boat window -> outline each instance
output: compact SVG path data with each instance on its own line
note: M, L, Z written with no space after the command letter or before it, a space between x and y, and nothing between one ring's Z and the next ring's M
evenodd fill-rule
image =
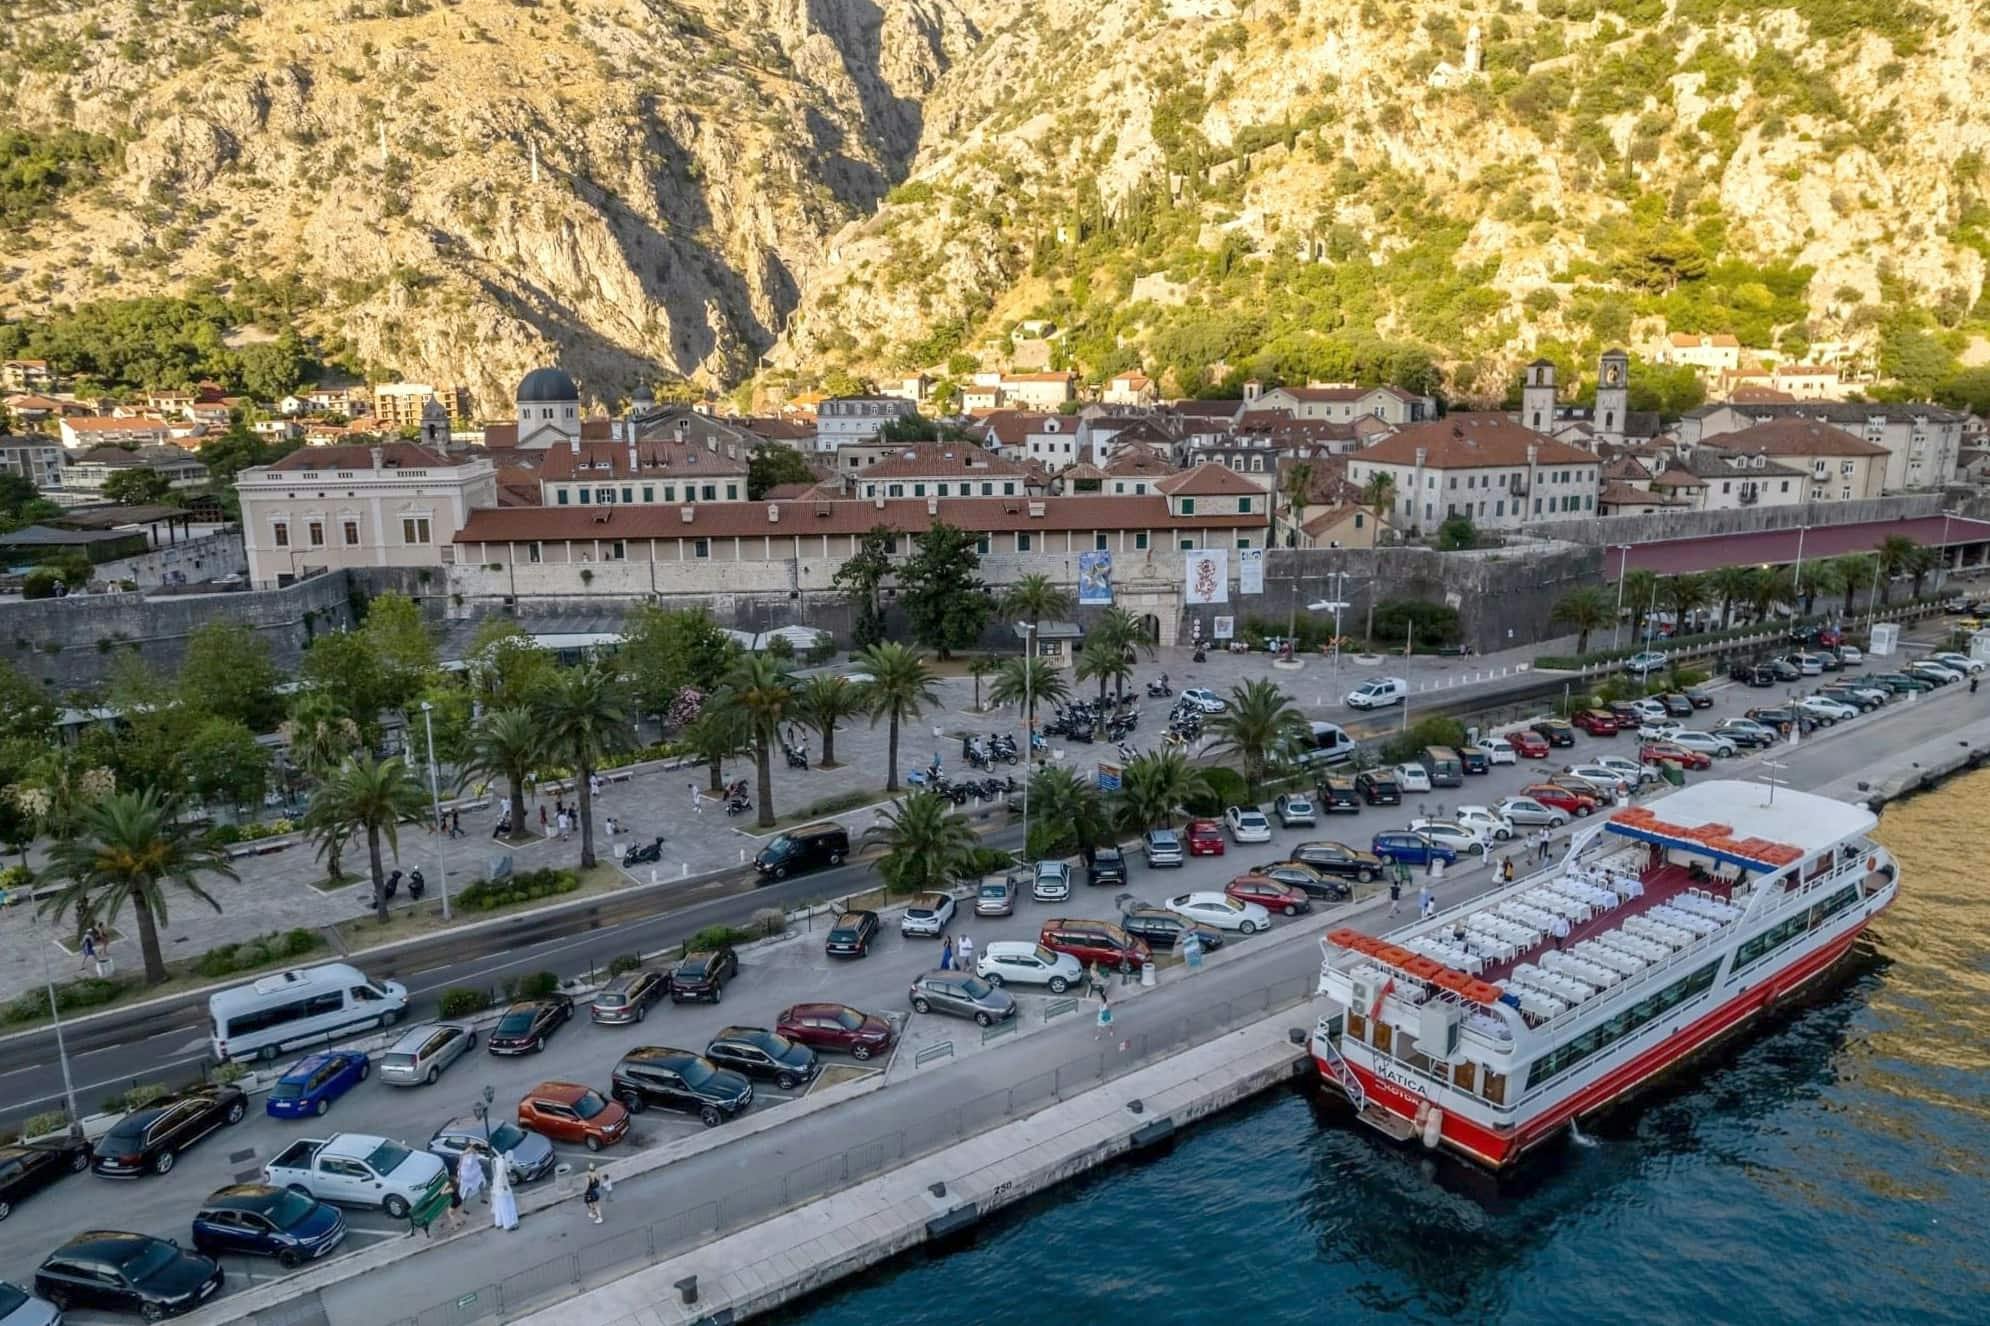
M1346 1032L1347 1036L1357 1041L1366 1041L1368 1029L1367 1018L1362 1014L1349 1010L1346 1015Z
M1857 885L1851 885L1839 890L1810 908L1795 914L1744 941L1737 949L1734 971L1738 972L1831 917L1855 904L1858 897Z
M1495 1105L1503 1105L1506 1081L1506 1075L1488 1070L1485 1075L1481 1094L1489 1102Z
M1651 997L1642 1001L1535 1060L1528 1070L1527 1090L1534 1089L1685 1002L1703 993L1711 987L1719 967L1717 961L1706 965Z
M1387 1023L1377 1020L1374 1025L1373 1044L1377 1049L1386 1053L1391 1052L1393 1038L1392 1029Z
M1452 1071L1453 1081L1459 1090L1469 1093L1475 1091L1477 1066L1468 1060L1455 1066Z

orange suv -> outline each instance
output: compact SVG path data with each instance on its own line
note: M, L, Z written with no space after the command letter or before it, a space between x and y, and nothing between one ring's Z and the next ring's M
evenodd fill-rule
M592 1152L619 1143L628 1134L629 1114L625 1106L584 1085L558 1081L539 1084L520 1100L516 1119L520 1126L558 1142L583 1144Z

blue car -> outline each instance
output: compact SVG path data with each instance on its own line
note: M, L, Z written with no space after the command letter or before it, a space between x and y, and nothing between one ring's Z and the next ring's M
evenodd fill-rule
M1385 862L1402 862L1413 865L1426 865L1433 860L1443 861L1447 866L1458 860L1458 853L1448 846L1437 843L1420 833L1405 830L1376 833L1372 838L1371 851Z
M301 1192L265 1184L248 1183L229 1186L212 1193L203 1203L192 1224L194 1248L207 1256L251 1255L272 1257L289 1269L326 1255L342 1241L347 1231L346 1219L338 1209Z
M270 1117L293 1118L323 1116L331 1103L370 1074L370 1059L361 1051L334 1050L310 1055L291 1067L279 1080L266 1099L266 1112Z

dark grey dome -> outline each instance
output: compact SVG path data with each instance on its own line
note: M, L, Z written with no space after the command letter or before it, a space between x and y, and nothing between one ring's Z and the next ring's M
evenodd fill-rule
M569 375L557 367L542 367L529 372L519 384L515 398L518 403L548 403L578 401L579 395L577 387Z
M633 403L640 406L649 406L654 404L654 397L648 387L639 385L632 398Z

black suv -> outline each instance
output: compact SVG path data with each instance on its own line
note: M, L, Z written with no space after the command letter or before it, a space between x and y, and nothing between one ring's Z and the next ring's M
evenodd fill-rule
M4 1220L20 1200L35 1193L65 1174L81 1172L89 1167L91 1158L88 1142L66 1137L0 1146L0 1220Z
M749 1077L772 1081L783 1090L791 1090L812 1081L820 1071L819 1061L811 1049L775 1032L761 1028L730 1026L721 1030L706 1047L705 1057L717 1066Z
M867 910L845 912L837 918L825 939L825 953L831 956L866 957L870 943L874 941L879 931L879 920L876 913Z
M135 1312L152 1321L189 1312L219 1291L224 1274L212 1258L184 1251L170 1241L142 1234L110 1231L90 1231L72 1237L43 1261L35 1275L35 1292L64 1311L80 1308Z
M1543 737L1551 747L1566 747L1575 745L1576 732L1572 725L1565 720L1557 718L1549 718L1534 722L1531 726L1531 730Z
M1117 846L1108 845L1095 848L1090 863L1087 868L1087 885L1125 885L1127 878L1127 868L1123 854Z
M1315 784L1317 808L1324 813L1358 813L1361 807L1356 780L1344 775L1330 774L1316 779Z
M1250 872L1301 889L1310 897L1321 898L1331 901L1343 901L1351 897L1351 889L1341 879L1333 877L1325 871L1299 861L1284 861L1259 865Z
M163 1176L174 1167L177 1155L219 1127L239 1123L246 1114L246 1094L230 1084L195 1088L180 1094L162 1097L125 1115L93 1146L93 1168L97 1174L109 1177L134 1177L149 1171Z
M1355 849L1334 841L1311 841L1299 844L1292 853L1293 860L1321 874L1341 878L1352 878L1365 883L1378 877L1385 871L1385 863L1374 853Z
M541 1051L552 1034L573 1017L572 998L563 994L554 994L542 998L514 1003L506 1008L486 1038L487 1052L496 1055L516 1055Z
M1189 931L1196 933L1204 950L1209 951L1222 947L1222 934L1210 927L1198 925L1177 914L1158 907L1139 904L1135 901L1123 909L1120 920L1121 928L1131 935L1146 941L1155 949L1175 949Z
M1369 805L1401 805L1401 790L1393 775L1385 770L1366 770L1357 775L1356 785L1360 793Z
M688 953L678 963L671 973L671 998L675 1004L687 1000L706 1000L715 1004L722 1001L724 983L738 973L738 961L734 951L729 945L720 945L711 949Z
M713 1127L744 1112L752 1104L753 1090L751 1083L739 1073L720 1068L702 1056L687 1051L663 1047L640 1047L624 1055L611 1074L611 1094L634 1115L652 1106L697 1115L707 1127Z

